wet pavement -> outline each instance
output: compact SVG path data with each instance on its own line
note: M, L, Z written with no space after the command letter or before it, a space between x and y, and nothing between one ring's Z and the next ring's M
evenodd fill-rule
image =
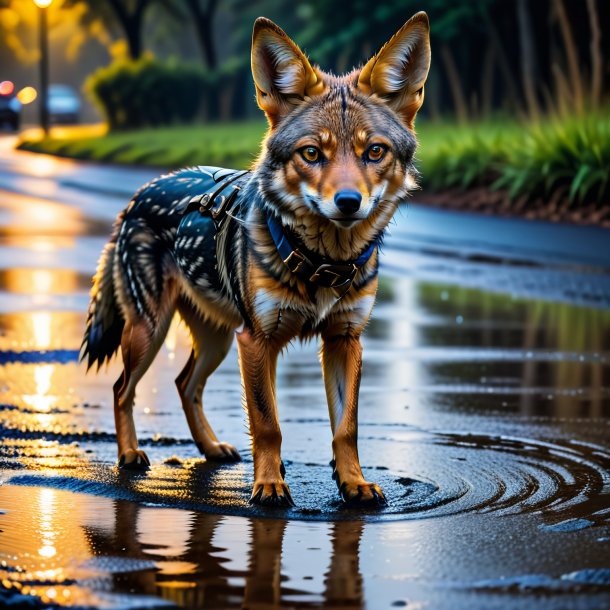
M386 510L362 513L342 508L330 475L330 432L316 344L294 345L281 359L278 371L278 398L287 476L297 507L289 510L264 511L247 505L252 473L235 347L208 384L206 410L220 435L238 447L246 460L233 466L212 466L197 456L172 382L188 356L189 344L183 327L175 321L161 352L141 384L136 402L136 425L154 467L146 475L118 472L110 389L120 370L116 363L95 377L77 363L91 274L113 218L133 189L155 172L98 167L9 152L6 138L0 145L0 605L135 608L165 605L198 608L326 607L331 608L601 608L610 606L610 259L609 232L453 214L409 205L400 215L384 250L380 296L364 341L359 447L366 477L382 485L390 502Z

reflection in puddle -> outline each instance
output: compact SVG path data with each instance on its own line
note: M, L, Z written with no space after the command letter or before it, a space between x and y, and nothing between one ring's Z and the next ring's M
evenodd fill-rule
M130 594L128 606L135 607L158 597L182 606L201 608L278 607L293 603L303 607L317 606L324 602L332 607L361 607L363 602L362 577L359 568L359 548L364 528L363 523L343 522L331 525L293 524L283 520L253 520L167 509L146 508L130 502L85 496L78 497L68 492L42 488L17 488L2 496L4 515L0 515L0 522L5 533L1 552L0 578L8 591L37 597L44 603L122 606L126 601L125 594ZM295 575L286 574L283 558L291 565L294 561L288 549L300 549Z
M514 412L514 396L518 397L520 415L553 417L610 417L610 311L582 308L566 304L514 299L509 296L454 286L398 281L386 299L387 307L379 307L366 335L373 350L379 345L376 363L371 364L376 378L389 366L395 369L394 378L403 380L410 391L454 396L455 403L464 406L468 401L477 410L493 411L510 404ZM440 396L437 403L444 409L451 408L452 398ZM478 394L489 394L489 400L476 398Z
M13 293L35 295L68 294L80 291L89 291L91 284L91 278L89 274L80 274L73 270L63 269L32 269L15 268L6 270L0 270L0 291L5 291Z
M74 238L79 235L108 235L108 226L107 222L89 218L78 208L47 200L16 193L12 193L10 198L4 198L0 210L0 235L3 239L3 244L11 245L5 241L15 237L32 236L63 236ZM48 192L43 193L48 196Z
M0 314L0 354L11 351L23 353L23 362L31 361L27 352L41 351L53 349L78 349L82 338L82 314L76 314L69 312L53 312L36 310L36 311L11 314Z
M149 507L130 502L42 488L7 487L0 490L2 538L0 570L0 599L17 603L21 594L41 601L40 606L51 604L112 608L142 608L170 604L188 608L326 608L401 607L412 601L414 607L472 608L473 592L481 607L530 608L542 595L545 609L607 607L609 571L599 556L590 569L565 570L575 558L559 551L551 575L529 572L532 562L520 553L513 540L495 523L494 541L484 534L485 544L479 544L481 516L452 528L445 519L429 520L425 529L416 522L381 525L350 521L332 523L300 523L277 519L249 519ZM532 549L550 535L521 522ZM501 568L501 576L489 570L497 563Z
M46 365L37 365L34 370L35 393L30 395L24 394L23 397L25 404L31 406L35 411L42 412L48 412L56 399L56 396L48 394L51 387L51 380L55 369L55 365L50 364Z

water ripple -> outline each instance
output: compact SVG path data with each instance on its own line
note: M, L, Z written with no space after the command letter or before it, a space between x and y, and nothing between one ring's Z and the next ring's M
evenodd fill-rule
M364 468L366 478L377 482L385 489L390 505L382 510L359 511L344 509L330 480L328 465L286 461L287 475L297 507L289 510L269 511L249 507L248 502L252 481L252 465L248 461L229 466L218 467L199 459L176 459L154 465L148 474L130 475L103 463L87 463L74 455L71 459L81 467L59 469L47 468L42 461L38 473L30 474L7 468L4 472L6 482L24 485L43 485L75 491L212 513L328 521L357 519L374 520L417 519L480 512L502 515L541 514L541 526L551 531L569 531L575 527L610 524L610 454L602 448L591 444L549 442L520 438L471 434L416 432L395 443L415 456L413 472L401 472L376 468ZM30 455L28 466L33 467Z

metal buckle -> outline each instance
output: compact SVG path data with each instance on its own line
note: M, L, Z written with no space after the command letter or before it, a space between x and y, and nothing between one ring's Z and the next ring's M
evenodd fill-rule
M338 288L346 285L350 286L358 270L355 264L321 264L308 280L314 283L325 288Z
M283 262L286 264L290 271L294 273L298 271L305 262L305 259L301 253L297 250L292 251L289 255ZM296 259L297 263L293 268L293 263Z
M204 196L204 194L199 194L192 196L189 201L190 204L200 203L202 200Z
M223 195L218 195L214 198L213 203L219 202L216 207L211 207L210 209L213 219L217 219L223 214L228 202L228 198Z

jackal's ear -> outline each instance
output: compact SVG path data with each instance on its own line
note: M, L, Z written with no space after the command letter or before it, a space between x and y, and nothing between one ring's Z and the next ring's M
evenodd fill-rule
M426 12L418 12L400 29L362 69L358 78L358 88L365 93L377 95L385 100L402 118L411 129L416 114L422 104L424 95L423 88L429 71L431 56L429 36L429 21Z
M252 70L256 91L258 105L266 114L272 126L308 96L317 95L323 91L324 85L320 73L313 68L304 54L294 42L273 22L260 16L255 22L253 32L251 60Z

